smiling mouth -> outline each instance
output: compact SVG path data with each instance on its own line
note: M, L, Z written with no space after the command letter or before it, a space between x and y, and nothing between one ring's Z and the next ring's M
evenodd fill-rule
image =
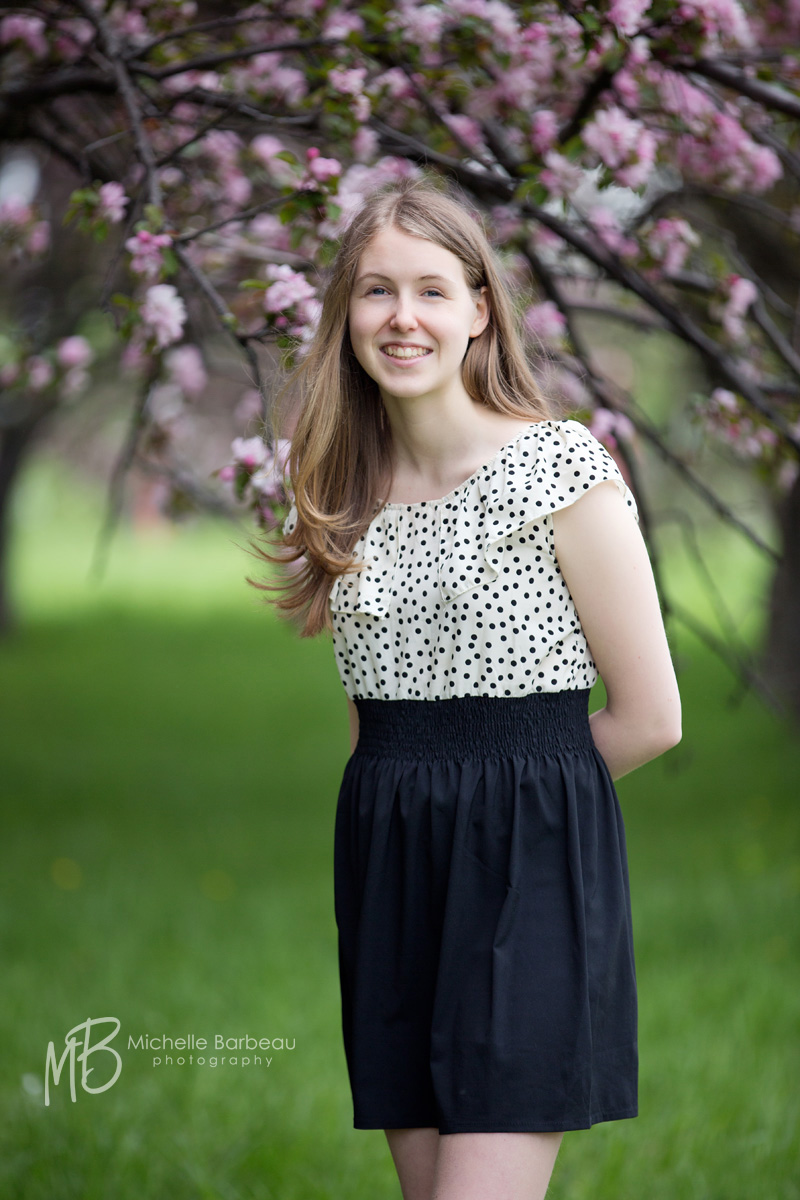
M383 346L380 351L389 357L404 359L413 359L427 356L432 352L429 348L415 347Z

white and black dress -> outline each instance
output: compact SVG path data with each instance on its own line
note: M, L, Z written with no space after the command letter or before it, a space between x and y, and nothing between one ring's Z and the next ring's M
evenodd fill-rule
M637 1001L624 825L613 781L590 733L587 700L599 674L555 555L552 515L603 480L614 480L637 521L636 502L609 453L580 422L541 420L522 431L468 479L441 499L384 505L354 549L364 569L337 577L330 598L336 661L345 692L358 706L360 729L357 747L345 766L335 815L334 870L344 1045L357 1129L436 1126L441 1133L570 1130L637 1114ZM297 520L292 507L283 528Z

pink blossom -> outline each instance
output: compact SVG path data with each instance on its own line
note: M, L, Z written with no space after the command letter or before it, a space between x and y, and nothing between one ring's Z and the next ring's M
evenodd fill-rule
M272 159L285 150L285 147L279 139L271 135L263 134L257 136L250 141L250 149L265 165L269 165Z
M0 222L21 228L30 222L33 215L33 211L30 205L17 194L12 194L0 203Z
M202 149L222 167L228 168L236 164L242 144L241 138L233 131L216 129L206 134L201 143Z
M223 89L223 80L219 73L212 71L191 70L165 78L162 84L163 89L172 94L177 94L197 88L205 91L218 92Z
M124 346L120 359L123 370L130 374L143 370L150 363L150 358L141 342L135 337Z
M172 381L185 395L195 397L202 393L207 383L207 375L199 348L192 344L184 344L169 351L165 356L165 364L170 375Z
M524 325L528 331L543 342L554 343L560 341L566 329L566 319L555 303L548 300L532 306L528 308L524 316Z
M132 256L130 267L133 272L142 276L146 279L152 279L157 278L163 268L163 249L172 245L172 238L166 234L155 234L145 229L138 232L125 242L125 247Z
M361 125L351 141L351 149L356 161L365 162L374 158L379 151L380 143L377 133L367 126Z
M623 186L631 188L637 188L646 183L652 173L654 167L657 145L656 136L651 130L643 129L640 134L635 151L636 161L616 171L615 176L617 182Z
M178 340L181 334L187 315L184 303L174 286L167 284L157 284L147 290L144 303L141 308L142 319L148 332L154 336L158 347L162 348Z
M286 264L269 264L266 269L267 278L274 281L264 294L264 308L267 313L280 313L304 300L315 298L315 290L302 273L296 272Z
M88 341L83 336L74 335L63 339L58 344L56 350L56 358L59 364L65 368L80 367L85 367L93 361L94 353Z
M253 57L245 67L234 73L233 79L236 85L251 89L261 96L270 95L288 105L300 104L308 92L308 82L303 72L296 68L283 66L280 53L269 51Z
M95 37L95 31L90 22L81 18L54 20L55 34L54 49L60 57L69 62L73 61L84 53L84 47Z
M101 186L98 192L99 206L98 211L101 216L113 224L119 223L125 215L125 207L129 202L121 183L112 181Z
M342 191L341 183L336 198L336 203L340 210L340 216L334 219L327 218L318 225L319 237L335 239L340 237L349 224L355 214L360 208L364 199L364 195L354 190L348 190ZM355 168L350 168L347 175L350 175Z
M600 441L605 443L613 449L617 444L617 437L624 441L630 440L634 432L634 426L626 414L618 412L600 406L595 408L588 426L591 433Z
M35 355L28 358L26 364L29 386L35 393L44 390L52 381L55 374L53 366L45 357Z
M447 14L439 7L431 3L421 5L405 0L400 1L384 22L387 30L400 30L404 32L408 41L424 49L435 47L440 44L443 29Z
M28 235L26 247L29 254L34 255L42 254L49 248L50 242L50 223L46 219L35 223Z
M296 186L296 167L277 157L281 153L287 149L279 139L267 134L262 134L252 139L249 147L250 151L263 165L267 170L271 179L280 186Z
M737 398L735 394L729 390L721 387L716 387L711 394L711 399L713 403L717 408L722 409L734 414L739 413L739 406Z
M640 67L649 62L651 57L650 43L647 37L641 35L633 38L630 43L626 60L628 68Z
M288 332L293 336L300 339L302 343L309 343L315 334L322 308L321 302L314 298L307 298L298 303L296 311L297 319L294 325L289 326Z
M590 148L594 150L608 167L614 169L622 166L635 150L641 130L641 122L631 119L619 106L613 106L607 109L600 110L584 129L583 134L584 143Z
M230 169L223 175L223 196L238 208L247 204L252 194L252 184L243 172L237 169Z
M241 395L234 410L234 417L237 422L245 425L252 419L260 415L262 411L262 398L257 388L248 388Z
M351 32L363 32L365 28L364 19L354 12L343 12L336 9L328 16L323 26L322 35L326 38L335 38L346 39Z
M518 21L511 6L499 0L449 0L446 9L453 13L457 19L456 24L468 16L486 21L491 28L494 43L500 51L513 52L520 33Z
M768 147L756 144L737 119L726 112L715 112L707 118L703 129L698 125L694 133L684 135L678 139L675 149L678 166L686 174L707 182L716 183L734 190L764 191L782 176L782 166L775 152Z
M244 499L251 504L255 501L259 509L268 517L270 503L283 500L287 488L286 475L291 443L289 439L278 439L271 450L259 436L248 439L238 438L232 443L235 465L228 471L223 470L216 473L225 480L236 477L237 465L244 467L249 476L243 495Z
M782 166L777 154L769 147L752 143L749 149L750 185L757 192L765 191L781 178L783 173Z
M551 147L556 138L558 130L558 124L556 115L552 110L540 109L533 116L531 122L530 137L531 145L538 154L543 154Z
M754 44L754 37L745 12L738 0L682 0L678 7L678 15L686 21L698 20L701 26L703 39L700 49L703 54L719 51L723 45L750 47Z
M247 439L243 438L235 438L231 445L231 452L235 463L240 464L248 469L253 470L263 465L268 459L268 449L262 438L256 436Z
M49 51L44 35L45 21L38 17L19 14L5 17L0 23L0 44L4 45L14 41L22 41L34 57L39 58L45 57Z
M331 70L328 74L328 82L333 89L343 95L357 96L363 91L367 72L365 68L353 68L344 70Z
M342 164L338 160L329 158L325 158L318 156L310 157L307 167L307 172L310 177L318 182L324 183L341 175L343 170Z
M617 29L619 33L625 36L631 36L637 32L641 26L644 13L649 9L651 0L612 0L608 13L608 18Z
M757 298L758 293L755 285L751 280L733 273L728 280L728 287L730 299L730 307L738 313L744 313L752 302Z
M660 105L666 112L679 116L686 127L694 131L701 131L716 110L712 100L707 94L684 77L658 63L652 63L647 66L646 75L648 82L656 88Z
M11 362L0 367L0 387L4 388L8 388L14 385L20 377L21 369L19 362Z
M789 459L783 462L778 472L776 480L778 488L783 492L788 494L794 485L800 471L800 462L796 459Z
M148 31L146 22L142 13L131 9L126 6L113 6L109 15L109 20L113 27L127 39L131 40L134 44L145 42L148 38Z
M629 68L625 67L617 72L614 78L614 90L616 94L628 108L635 108L640 102L640 83Z
M495 232L495 238L501 245L509 242L518 234L526 228L524 222L520 217L518 210L513 205L496 205L491 208L490 213Z
M478 151L484 146L482 131L477 121L465 114L447 114L444 119L447 125L466 145L472 151Z
M252 474L249 480L249 487L251 494L263 501L274 501L281 498L283 487L283 481L277 472L274 459L270 456L269 460L258 470Z
M274 457L276 468L280 473L282 477L286 475L291 447L291 439L278 438L275 443L274 448Z
M556 151L550 150L544 156L545 169L540 172L539 178L550 193L556 197L569 198L580 185L584 177L582 168L571 161Z
M673 274L682 268L691 247L700 245L700 237L687 221L681 218L659 218L651 230L646 236L645 244L652 257L661 264L665 274Z
M185 178L183 171L176 167L172 166L160 168L157 173L159 181L163 188L167 189L177 187Z
M631 257L635 256L638 250L638 245L635 239L626 237L620 226L619 221L615 213L606 206L599 204L594 206L586 218L595 230L602 243L619 255Z
M267 212L255 215L249 223L249 235L273 250L287 251L290 249L290 231L288 226L281 223L278 217L271 213Z
M356 121L360 123L366 122L371 114L372 106L370 98L366 94L362 94L353 98L351 105L351 110Z
M395 99L399 100L411 98L415 95L412 83L401 68L394 67L373 78L370 89L373 94L385 89L389 99Z
M721 297L713 301L709 306L709 313L712 318L721 322L729 338L735 342L742 342L747 336L743 318L751 304L758 298L758 290L752 281L733 273L724 282L721 289Z

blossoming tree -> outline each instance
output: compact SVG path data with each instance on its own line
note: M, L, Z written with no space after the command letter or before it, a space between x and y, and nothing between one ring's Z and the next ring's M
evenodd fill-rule
M167 382L189 401L205 383L202 349L183 337L193 306L204 305L240 352L266 418L269 393L263 346L276 341L289 361L302 354L319 313L318 290L337 237L364 196L385 180L426 170L446 174L474 201L517 288L532 352L565 410L583 418L619 459L636 491L667 618L688 624L730 662L740 678L800 710L800 647L795 628L800 599L800 328L797 286L776 286L737 229L769 231L785 265L796 255L799 226L800 0L531 0L429 0L265 0L234 11L192 0L35 0L0 17L0 99L5 137L47 150L76 173L76 185L63 218L75 236L109 240L119 291L107 286L100 300L115 317L124 365L141 376L140 395L116 475L142 462L153 394ZM722 638L669 597L660 571L647 479L639 469L644 444L715 513L776 562L768 635L757 665L732 631ZM688 409L697 430L749 464L774 502L783 545L775 549L701 477L691 448L650 419L633 392L603 370L578 318L589 309L635 330L659 328L691 350L708 381ZM40 414L87 387L94 349L75 333L36 345L23 332L0 343L0 506ZM238 437L217 476L263 527L279 522L286 499L285 446L273 445L266 435ZM0 202L0 243L13 263L47 260L52 219L42 202L9 195ZM158 466L180 489L191 487L172 472L166 433Z

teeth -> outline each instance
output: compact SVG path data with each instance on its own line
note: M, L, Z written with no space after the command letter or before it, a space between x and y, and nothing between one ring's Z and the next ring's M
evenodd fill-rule
M383 347L385 353L391 356L402 358L414 358L423 356L429 354L430 350L426 349L407 347L390 347Z

